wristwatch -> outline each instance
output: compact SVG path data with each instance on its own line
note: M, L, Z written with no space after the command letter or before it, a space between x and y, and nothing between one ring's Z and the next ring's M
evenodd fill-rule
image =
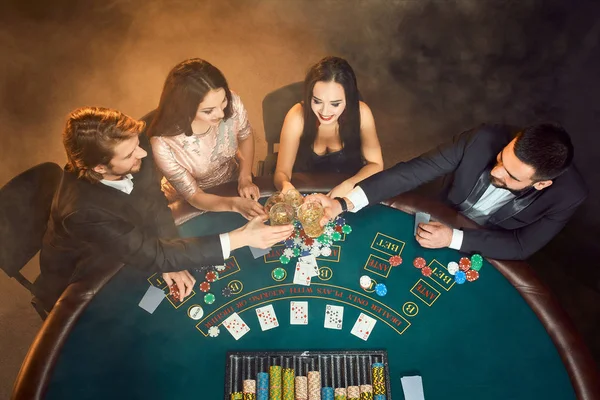
M342 210L342 212L344 212L348 211L347 203L345 199L341 197L336 197L335 200L336 200L340 203Z

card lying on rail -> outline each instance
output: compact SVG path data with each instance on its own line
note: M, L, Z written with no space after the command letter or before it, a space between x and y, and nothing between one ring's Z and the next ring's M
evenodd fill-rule
M235 340L237 340L246 334L250 329L241 318L237 313L233 313L233 314L223 321L222 325L231 333Z
M361 312L353 327L350 333L354 335L361 339L366 341L369 337L377 321L373 318Z
M160 304L165 298L165 294L163 290L150 285L150 286L141 300L138 306L146 311L151 314L155 311Z

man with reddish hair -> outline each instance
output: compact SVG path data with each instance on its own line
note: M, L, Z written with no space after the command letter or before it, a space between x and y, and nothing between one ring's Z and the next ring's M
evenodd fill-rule
M255 247L265 248L288 237L294 228L290 226L266 226L259 216L237 230L219 235L183 239L179 237L153 165L150 146L143 132L145 124L114 110L96 107L85 107L73 111L69 116L63 136L63 140L68 159L63 178L53 201L51 213L40 256L41 276L36 282L37 295L49 310L68 284L112 263L122 262L129 266L148 272L161 272L167 284L177 284L181 300L191 292L195 281L187 269L202 266L223 264L231 250L248 245Z

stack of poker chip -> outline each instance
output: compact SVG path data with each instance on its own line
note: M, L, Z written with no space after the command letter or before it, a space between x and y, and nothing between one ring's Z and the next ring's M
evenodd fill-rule
M376 398L381 395L385 396L386 392L385 380L384 365L383 363L373 363L372 368L372 375L373 393Z
M362 384L364 385L360 385L360 395L359 399L362 400L373 400L373 389L371 385L367 384Z
M324 400L334 400L334 389L331 387L323 387L321 391L321 399Z
M347 400L347 392L345 388L336 388L334 391L334 400Z
M454 275L454 279L457 284L463 284L467 281L472 282L479 278L479 271L482 267L483 263L483 257L479 254L474 254L470 259L467 257L462 257L458 263L453 261L448 263L447 267L448 271L451 275Z
M291 368L283 368L282 384L283 386L282 390L282 394L283 400L294 400L295 390L295 384L294 380L295 376L295 371Z
M269 396L269 374L264 372L261 372L257 374L257 400L268 400Z
M243 400L255 400L256 398L256 381L254 380L248 379L243 381Z
M346 224L344 218L338 216L335 220L327 223L324 227L322 235L317 238L312 238L308 237L302 228L301 224L297 221L294 222L295 228L292 234L284 243L286 247L279 259L282 264L288 264L293 257L312 255L316 257L322 256L329 257L332 252L331 247L334 242L342 239L342 234L351 234L352 228Z
M308 400L308 388L307 377L303 376L297 376L295 379L295 400Z
M282 370L281 366L270 366L269 381L269 400L282 400Z
M319 371L309 371L308 374L308 400L321 400L321 377Z
M347 400L359 400L360 398L360 390L359 386L348 386L347 391Z
M231 393L230 399L233 400L243 400L243 393L241 392L233 392L235 393Z

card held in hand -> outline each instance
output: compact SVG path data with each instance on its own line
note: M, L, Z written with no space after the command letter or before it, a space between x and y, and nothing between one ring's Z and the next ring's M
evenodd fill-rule
M308 325L308 301L290 301L290 325Z
M366 341L369 337L377 321L373 318L361 312L353 327L350 333L354 335L361 339Z
M326 305L325 320L324 327L330 329L336 329L341 330L343 323L343 317L344 307L331 305Z
M278 321L276 315L274 311L273 305L267 305L269 306L261 307L257 308L256 311L262 331L265 331L279 326Z
M250 329L241 318L237 313L233 313L233 314L223 321L223 325L231 334L235 340L238 340L248 332L250 331Z

